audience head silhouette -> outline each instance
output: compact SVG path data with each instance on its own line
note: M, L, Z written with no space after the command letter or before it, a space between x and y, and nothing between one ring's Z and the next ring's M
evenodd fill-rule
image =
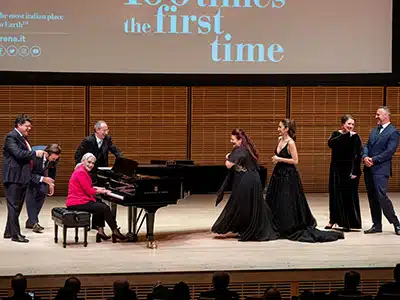
M178 282L174 287L172 291L171 298L171 299L178 300L189 300L190 298L190 292L189 288L187 284L183 282Z
M356 289L360 283L360 280L361 278L359 273L355 271L350 271L345 273L344 281L344 285L345 289Z
M394 269L394 280L399 283L400 283L400 263L396 265Z
M17 273L11 280L11 286L14 292L14 294L20 295L25 293L27 288L27 280L21 273Z
M281 295L279 291L276 288L270 287L268 288L267 288L263 296L263 300L281 300Z
M230 281L230 277L228 273L226 272L215 272L213 276L213 285L215 289L227 289L229 285Z
M76 277L69 277L65 282L65 283L64 287L72 291L77 295L80 291L81 287L81 283L79 279Z
M114 300L115 299L128 299L133 300L137 299L136 293L130 289L130 285L128 281L126 280L118 280L113 283Z

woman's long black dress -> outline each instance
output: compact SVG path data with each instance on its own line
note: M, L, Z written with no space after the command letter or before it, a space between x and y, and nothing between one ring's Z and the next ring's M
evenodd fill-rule
M267 192L267 202L273 213L276 225L281 236L290 240L310 243L335 241L344 238L343 232L321 231L316 228L317 222L313 216L306 199L299 174L295 165L282 162L278 162L275 167L271 176ZM288 150L288 144L286 144L279 153L275 150L277 156L290 159L291 156Z
M362 143L358 134L350 135L350 133L342 133L338 131L334 131L328 141L328 145L332 150L331 162L330 166L329 191L330 223L348 229L352 228L357 229L362 229L361 220L360 207L358 189L361 173L361 159ZM351 175L358 176L351 180Z
M256 161L245 147L238 147L233 150L228 159L231 162L235 164L229 171L229 173L224 183L218 193L217 204L221 201L225 190L232 185L232 192L222 212L212 227L212 232L220 234L225 234L229 232L238 233L240 241L264 241L278 239L279 235L274 227L272 214L262 194L262 186L258 170L258 165Z

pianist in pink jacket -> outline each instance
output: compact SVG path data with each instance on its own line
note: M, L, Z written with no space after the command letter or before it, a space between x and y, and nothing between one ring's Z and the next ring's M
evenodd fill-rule
M106 235L104 231L105 221L108 224L112 231L112 241L115 242L118 240L124 240L127 238L120 233L115 219L109 207L104 203L96 199L96 194L107 194L111 191L98 187L93 187L91 178L89 173L94 166L96 159L92 153L87 153L83 156L80 164L78 164L71 176L68 187L68 195L66 201L66 205L68 209L80 211L85 211L93 214L92 221L94 226L98 231L96 237L96 242L101 242L101 240L106 240L110 239L110 236Z

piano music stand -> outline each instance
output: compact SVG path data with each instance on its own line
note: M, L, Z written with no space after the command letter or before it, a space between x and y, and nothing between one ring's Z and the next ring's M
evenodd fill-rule
M122 174L130 177L134 176L135 171L139 165L137 161L136 161L121 157L117 157L114 164L111 171L113 171L117 174Z

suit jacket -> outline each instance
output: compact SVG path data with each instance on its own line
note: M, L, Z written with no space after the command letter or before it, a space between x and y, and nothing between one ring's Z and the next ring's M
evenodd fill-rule
M369 138L366 144L363 148L363 158L367 157L371 157L374 164L371 168L371 173L376 174L390 176L392 175L392 158L396 151L399 144L399 133L396 127L390 124L379 134L378 127L372 130L371 130ZM368 169L364 166L364 170Z
M3 155L2 174L2 178L3 184L11 183L26 184L31 180L31 171L30 162L36 155L35 151L30 151L26 143L25 138L20 135L14 128L13 130L6 135L3 147Z
M122 155L119 149L113 144L111 135L104 138L102 145L99 149L96 138L94 133L83 140L78 148L75 153L75 160L76 164L80 163L83 155L89 152L95 155L96 161L95 168L100 167L108 167L108 153L109 151L117 157L121 157Z
M44 158L39 158L35 156L33 159L33 165L31 183L33 185L37 185L38 189L39 188L43 187L43 191L47 194L47 184L43 182L40 182L40 178L43 176L44 177L48 176L55 180L56 176L56 169L58 162L59 161L49 162L51 161L46 161L44 165ZM35 146L31 148L34 150L43 150L47 147L45 146Z

